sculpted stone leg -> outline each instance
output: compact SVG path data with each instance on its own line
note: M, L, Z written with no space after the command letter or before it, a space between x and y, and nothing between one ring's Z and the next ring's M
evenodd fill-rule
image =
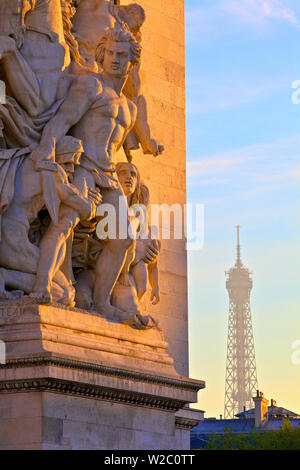
M18 271L2 268L0 268L0 299L3 300L14 298L15 296L6 290L7 288L11 289L16 290L22 293L30 293L34 285L35 277L33 274L25 273Z
M16 299L25 293L28 294L32 292L35 282L36 275L3 268L0 268L0 300ZM55 276L55 280L52 289L52 296L55 301L67 306L72 306L74 298L74 289L70 286L68 281L60 271ZM13 292L7 291L7 288L14 291Z
M66 252L66 242L72 232L73 229L79 221L78 213L69 207L62 205L60 209L59 217L61 221L57 226L51 223L41 242L40 249L40 256L35 285L31 296L38 299L41 303L50 304L52 300L51 292L52 280L60 268L65 258Z
M109 240L104 244L104 248L100 256L96 266L96 278L94 291L94 295L96 310L100 313L115 317L123 317L124 313L112 306L110 302L110 296L124 263L127 251L131 247L132 240L128 239L126 240Z
M135 249L136 243L134 239L133 242L130 248L128 249L124 266L119 277L118 282L123 285L128 287L131 286L131 282L129 276L129 270L132 263L135 257Z
M117 225L116 230L117 238L106 240L103 244L103 250L100 255L96 265L95 272L96 277L95 279L94 296L95 306L97 311L102 314L120 318L124 317L125 313L116 308L111 305L110 298L113 289L116 283L125 262L127 251L132 245L134 241L129 238L125 239L119 239L120 228L119 225L119 198L125 198L120 188L114 190L103 190L103 203L110 204L115 208Z
M147 290L147 283L148 277L147 268L146 264L142 261L140 261L131 268L131 273L133 276L135 283L137 291L137 295L139 300L143 297Z
M75 276L76 280L76 295L75 300L77 308L88 310L92 310L94 305L93 294L95 279L95 275L94 271L90 270L85 270L80 272Z
M29 241L28 236L29 227L26 215L25 210L13 204L2 217L2 224L0 250L0 255L1 265L9 269L18 270L22 272L34 274L36 273L39 257L39 249Z

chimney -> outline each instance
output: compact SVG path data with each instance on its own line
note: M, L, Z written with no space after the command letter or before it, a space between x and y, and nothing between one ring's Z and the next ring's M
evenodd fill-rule
M257 391L257 396L252 398L255 404L255 426L258 427L265 421L267 417L268 407L269 402L265 397L264 399L264 394L258 390Z
M277 402L273 399L271 399L271 406L273 407L277 407Z

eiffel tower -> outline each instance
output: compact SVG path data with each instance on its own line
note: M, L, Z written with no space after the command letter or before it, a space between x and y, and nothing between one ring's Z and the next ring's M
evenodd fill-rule
M237 229L237 257L235 265L230 270L226 272L226 287L229 294L230 306L229 311L226 372L225 401L224 415L225 419L231 419L245 408L248 409L252 407L252 397L255 395L258 388L254 342L250 304L250 295L253 285L252 274L243 264L241 259L240 240L240 227L238 224Z

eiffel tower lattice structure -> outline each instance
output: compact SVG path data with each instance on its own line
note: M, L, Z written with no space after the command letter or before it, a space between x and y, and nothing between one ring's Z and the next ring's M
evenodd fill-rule
M229 311L226 370L225 402L224 413L225 420L234 418L236 414L244 410L252 407L252 397L256 395L256 391L258 388L255 353L253 331L250 304L250 295L253 285L252 274L243 264L241 259L240 240L240 226L237 226L237 257L236 262L233 268L226 272L226 287L229 294L230 306Z

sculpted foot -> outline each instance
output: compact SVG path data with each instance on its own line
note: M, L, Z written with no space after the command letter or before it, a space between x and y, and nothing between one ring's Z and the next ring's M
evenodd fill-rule
M122 323L136 328L141 330L145 330L153 328L159 325L158 324L151 316L144 316L138 312L133 312L131 313L126 313L124 319L123 317Z
M89 295L85 292L77 292L76 295L75 300L75 304L76 308L77 308L85 310L92 310L93 308L93 300L90 295Z
M126 325L134 327L141 330L145 330L153 328L158 325L156 321L150 316L144 316L137 312L125 312L118 309L109 304L109 305L102 306L96 305L96 311L104 316L108 316L117 319L122 323Z
M34 291L30 294L30 298L34 299L36 301L40 304L44 305L48 305L52 304L52 297L49 288L42 288Z
M104 305L96 303L95 308L97 312L104 316L107 316L118 319L122 319L123 316L126 315L126 312L122 311L119 309L115 307L114 307L109 303L104 304Z
M143 316L140 314L138 314L138 323L137 328L142 329L150 329L158 326L158 323L150 316Z

